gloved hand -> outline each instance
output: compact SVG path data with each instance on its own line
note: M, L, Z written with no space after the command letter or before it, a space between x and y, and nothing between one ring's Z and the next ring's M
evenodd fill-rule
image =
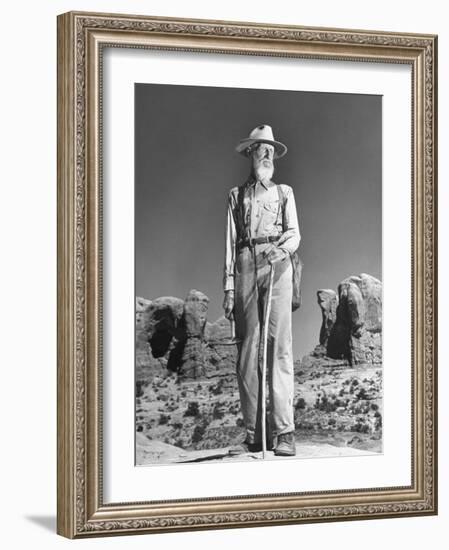
M233 320L234 318L233 312L234 308L234 291L232 290L227 290L229 291L225 291L225 295L223 303L223 307L225 315L225 317L229 320Z
M274 264L279 262L285 259L288 254L284 249L279 248L275 246L273 246L270 250L265 252L264 254L266 258L270 264Z

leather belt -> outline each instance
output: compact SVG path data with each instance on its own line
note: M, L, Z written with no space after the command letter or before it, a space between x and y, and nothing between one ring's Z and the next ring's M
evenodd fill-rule
M259 237L243 240L238 243L238 248L241 249L245 247L250 247L250 248L258 244L265 244L275 242L279 240L281 236L268 236L264 237Z

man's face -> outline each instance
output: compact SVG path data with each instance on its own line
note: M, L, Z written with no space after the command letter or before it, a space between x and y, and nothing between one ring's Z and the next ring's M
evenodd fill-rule
M253 151L253 158L261 163L265 166L269 167L273 165L274 150L274 146L270 144L266 143L260 143L256 145Z
M252 158L253 168L256 175L263 176L271 178L274 170L274 165L273 161L274 155L274 146L270 144L266 143L260 143L253 147L252 152Z

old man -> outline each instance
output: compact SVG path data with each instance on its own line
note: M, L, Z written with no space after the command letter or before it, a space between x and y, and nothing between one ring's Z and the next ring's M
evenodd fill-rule
M295 456L293 404L294 384L292 345L292 265L291 256L299 246L300 238L294 195L291 187L273 182L274 160L286 155L287 147L274 139L272 128L264 123L252 130L248 138L241 140L235 150L248 158L251 164L249 177L243 185L234 188L229 192L226 229L224 284L225 297L223 304L226 318L235 320L236 337L239 341L238 350L237 373L242 412L246 430L246 438L240 447L244 451L256 452L262 449L262 414L261 361L262 329L266 312L271 265L275 265L268 330L267 355L267 374L270 410L269 431L272 435L266 445L278 456Z

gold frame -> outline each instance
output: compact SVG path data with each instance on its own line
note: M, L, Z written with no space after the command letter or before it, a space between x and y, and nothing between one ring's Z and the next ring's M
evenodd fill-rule
M58 16L58 507L57 532L71 538L109 535L266 525L437 514L437 393L437 232L436 147L437 37L432 35L329 29L233 22L72 12ZM409 64L412 69L412 316L412 485L404 487L383 488L307 493L131 503L104 504L102 499L101 386L102 365L101 160L101 53L104 46L197 51Z

